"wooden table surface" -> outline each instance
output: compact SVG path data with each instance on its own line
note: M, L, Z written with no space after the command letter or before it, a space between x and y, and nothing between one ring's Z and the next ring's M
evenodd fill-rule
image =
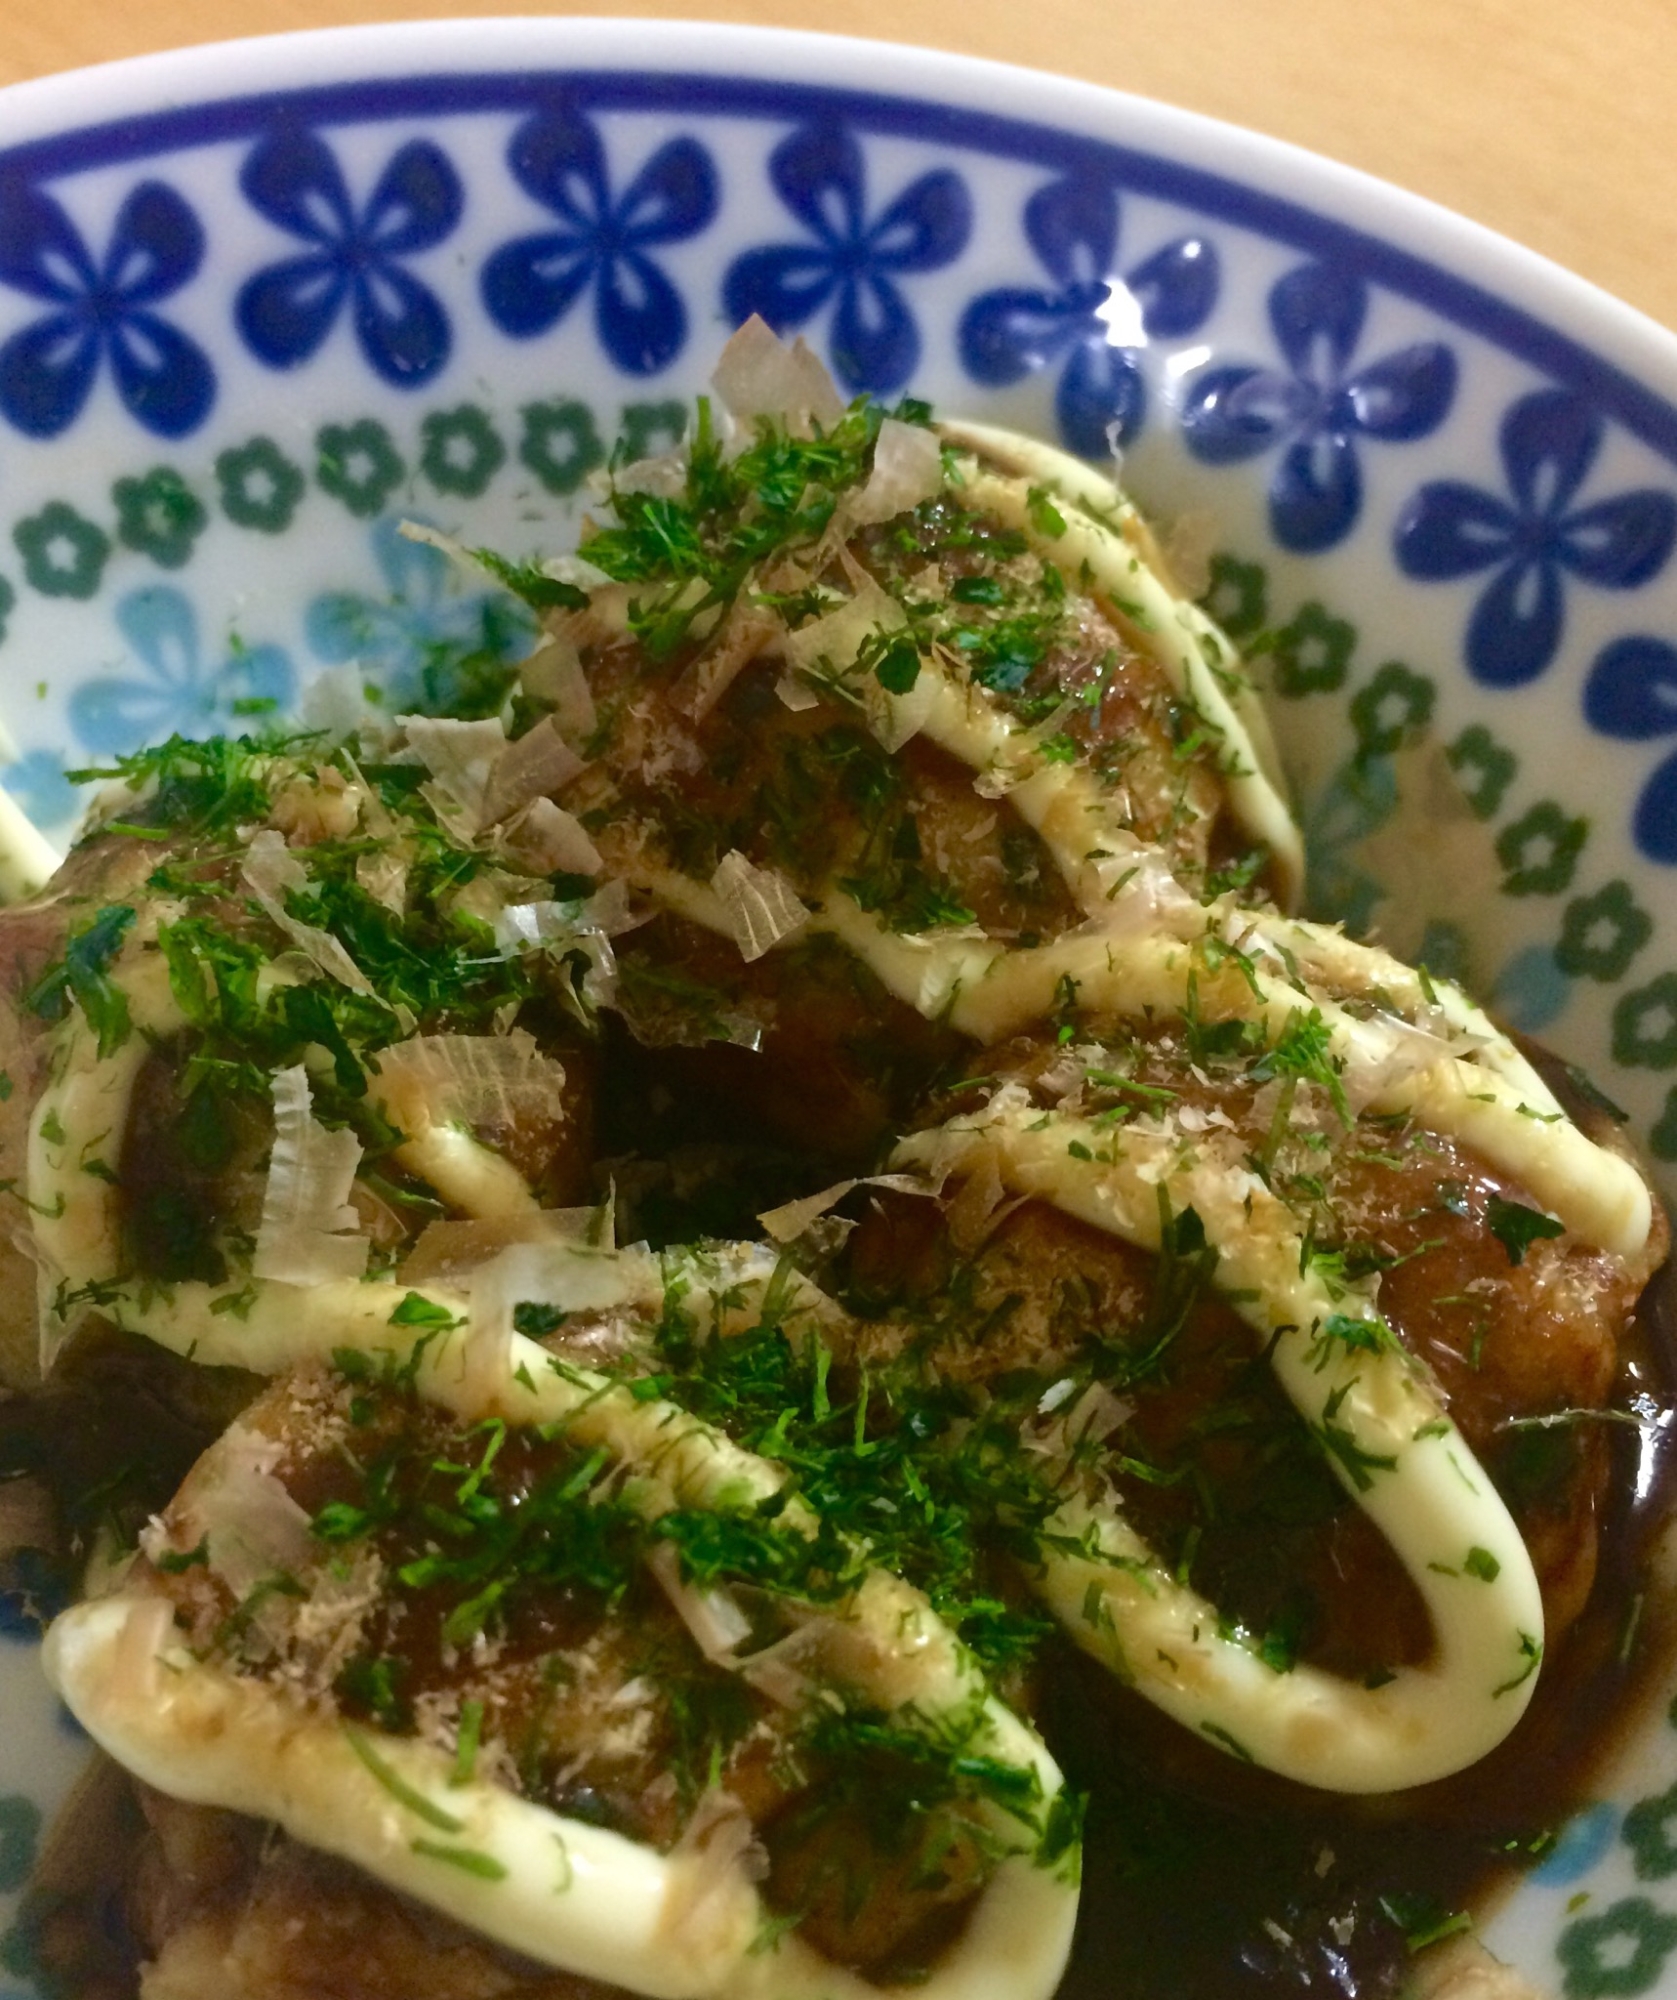
M1312 148L1424 194L1528 244L1677 329L1677 203L1670 199L1677 144L1677 0L1610 0L1592 9L1570 0L856 0L844 11L815 0L624 0L571 11L738 21L831 30L954 49L1113 85L1222 117ZM250 0L229 6L217 0L0 0L0 83L155 49L246 34L377 20L518 12L516 0Z

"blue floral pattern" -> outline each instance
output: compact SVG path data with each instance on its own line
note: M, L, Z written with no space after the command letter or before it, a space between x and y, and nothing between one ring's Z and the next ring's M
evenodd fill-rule
M74 424L88 401L102 358L108 358L118 394L132 417L157 436L181 438L203 423L215 396L215 375L200 345L152 308L184 288L201 268L205 235L195 212L178 193L159 181L143 181L124 199L103 258L96 260L60 202L27 180L0 180L0 284L46 303L50 311L12 334L0 348L0 410L17 430L36 438L54 438Z
M127 651L144 671L140 676L96 675L78 683L68 708L79 743L96 755L122 754L175 732L193 738L238 725L240 718L283 710L295 697L296 679L288 654L276 646L231 644L225 657L211 666L204 661L197 614L188 596L172 586L155 586L130 593L116 603L115 619Z
M1358 446L1365 441L1401 443L1424 437L1445 421L1454 397L1458 368L1453 350L1433 340L1414 343L1370 362L1355 363L1369 304L1369 288L1359 276L1342 266L1316 263L1297 267L1277 281L1269 293L1267 313L1286 371L1248 364L1218 365L1193 377L1182 411L1183 438L1195 458L1212 465L1240 463L1280 447L1281 457L1268 485L1270 523L1277 542L1296 553L1320 553L1346 538L1361 512L1363 485Z
M1677 735L1677 646L1653 636L1629 635L1611 642L1595 660L1584 687L1584 713L1592 729L1619 740L1639 741ZM1632 818L1633 837L1640 851L1656 862L1677 865L1677 751L1663 759L1643 785Z
M357 211L335 154L319 136L306 130L281 130L257 144L242 166L239 183L246 198L266 219L311 247L259 271L242 284L235 303L235 320L251 351L272 368L294 368L318 351L347 304L359 344L369 366L394 387L415 388L431 380L447 362L452 339L449 317L433 291L405 268L405 259L440 245L459 222L464 199L459 177L445 154L431 140L409 140L390 157L364 209Z
M724 277L723 298L728 318L736 324L757 313L781 334L803 328L833 303L828 345L834 374L849 391L885 394L902 388L917 367L923 342L897 280L945 267L963 252L972 230L973 204L965 180L948 168L927 171L894 197L871 222L868 218L866 162L855 133L847 126L823 121L797 130L773 150L769 176L781 201L814 241L755 248L734 261Z
M0 785L15 799L34 824L43 828L54 828L71 819L82 803L81 795L65 776L65 762L61 754L47 748L37 748L0 770Z
M1599 1803L1586 1808L1569 1819L1561 1829L1553 1847L1531 1874L1529 1880L1550 1888L1569 1887L1592 1871L1602 1860L1612 1845L1620 1817L1619 1809L1608 1803Z
M1536 944L1516 953L1503 965L1489 985L1487 1000L1501 1019L1522 1034L1536 1035L1547 1029L1564 1010L1570 994L1570 981L1551 945Z
M534 624L518 602L503 592L460 594L452 588L457 573L447 557L434 547L405 538L394 520L385 518L372 531L373 550L387 589L379 598L348 591L322 593L310 603L304 622L309 646L322 661L335 666L354 661L390 703L399 707L421 696L426 672L467 656L486 655L496 662L514 660L529 648Z
M497 326L518 339L544 334L564 319L591 284L596 287L595 316L599 341L622 370L637 377L656 373L673 361L687 341L688 317L681 295L647 251L691 238L708 227L718 208L718 181L709 153L689 137L669 139L644 163L620 197L613 198L604 147L594 123L575 110L562 109L530 119L516 134L507 154L510 170L527 193L558 216L561 227L515 239L495 251L481 273L484 304Z
M25 1546L0 1557L0 1642L37 1643L45 1626L67 1606L74 1594L67 1565L43 1549Z
M1025 204L1024 232L1056 289L1010 287L985 292L967 305L956 336L963 365L975 381L1001 387L1049 366L1061 365L1054 404L1061 435L1071 449L1091 459L1133 440L1145 420L1146 392L1139 353L1151 342L1185 336L1200 328L1216 304L1221 272L1215 247L1201 235L1185 235L1152 252L1122 276L1118 276L1119 198L1111 180L1072 175L1037 190Z
M1563 639L1565 582L1568 577L1600 588L1629 589L1648 582L1666 563L1677 535L1677 498L1657 489L1641 489L1575 507L1602 444L1604 428L1600 413L1570 390L1544 389L1516 401L1504 417L1499 438L1509 498L1457 481L1430 482L1413 497L1399 519L1394 543L1404 573L1422 581L1447 581L1494 571L1470 618L1464 647L1469 672L1492 687L1518 687L1538 677L1550 665Z
M1390 757L1355 758L1340 767L1314 800L1302 823L1311 914L1346 923L1355 931L1369 926L1385 888L1357 860L1357 851L1366 840L1394 817L1399 801L1398 785Z

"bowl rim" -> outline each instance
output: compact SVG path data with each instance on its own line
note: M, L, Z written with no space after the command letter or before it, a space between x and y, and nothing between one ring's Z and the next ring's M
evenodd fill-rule
M1518 355L1543 373L1591 390L1603 410L1664 456L1677 462L1677 333L1562 265L1441 204L1323 154L1197 111L1050 71L916 45L802 29L655 18L511 14L348 25L225 39L133 56L0 86L0 174L53 174L157 150L160 133L205 144L204 112L249 119L264 101L311 99L322 115L365 113L346 93L391 84L396 58L412 83L524 76L534 96L553 87L551 65L578 76L706 78L717 110L765 105L775 85L924 139L926 111L951 118L950 141L973 146L986 125L999 150L1020 154L1024 137L1055 136L1085 152L1092 142L1125 167L1124 188L1146 194L1148 178L1168 179L1167 198L1203 197L1215 213L1308 248L1351 250L1359 272Z

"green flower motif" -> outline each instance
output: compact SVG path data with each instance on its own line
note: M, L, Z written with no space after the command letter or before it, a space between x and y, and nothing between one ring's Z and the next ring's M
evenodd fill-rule
M16 592L9 580L0 575L0 642L4 641L10 616L16 604Z
M480 497L507 457L506 445L483 408L464 403L453 410L432 412L422 422L420 469L437 491L466 498Z
M1350 705L1351 720L1356 731L1360 755L1366 758L1390 755L1419 736L1430 722L1436 698L1436 683L1394 660L1381 666L1371 681L1354 697Z
M1302 606L1290 622L1275 632L1270 651L1275 664L1274 685L1281 695L1295 699L1315 693L1333 692L1344 683L1357 637L1356 628L1349 622L1331 617L1319 602L1312 601Z
M624 452L628 460L650 457L674 450L680 443L685 433L687 409L677 398L656 402L633 403L623 406L619 434L623 440Z
M368 519L380 513L393 490L405 476L406 468L385 425L373 419L364 419L352 425L327 425L318 432L316 478L322 489L341 502L355 516Z
M1203 608L1232 638L1243 638L1261 630L1267 615L1267 573L1261 564L1244 562L1220 551L1211 557L1209 586L1201 602Z
M150 556L161 568L174 569L184 566L208 520L207 510L178 472L168 467L157 467L142 477L116 480L111 495L118 512L117 535L125 547Z
M1650 1147L1657 1157L1668 1162L1677 1160L1677 1085L1668 1092L1662 1114L1651 1130L1649 1137Z
M34 1868L42 1815L39 1807L31 1800L20 1795L0 1798L0 1893L12 1893L22 1888Z
M1653 933L1652 919L1636 902L1626 881L1618 878L1591 895L1577 898L1568 904L1555 956L1562 970L1572 976L1586 976L1608 983L1622 978L1633 959Z
M576 492L589 471L604 461L605 453L591 410L578 400L559 400L527 405L522 411L523 427L518 456L552 494L563 496Z
M275 535L288 528L305 490L306 481L302 472L269 437L257 435L241 446L223 451L214 462L222 510L235 525Z
M1635 1996L1647 1993L1663 1970L1666 1958L1677 1941L1677 1919L1664 1913L1645 1897L1623 1899L1598 1916L1576 1920L1562 1934L1555 1949L1565 1971L1564 2000L1607 2000L1607 1996Z
M1615 1061L1625 1066L1667 1069L1677 1065L1677 972L1665 972L1646 985L1623 995L1614 1007L1612 1029L1612 1050Z
M57 501L14 525L13 539L23 559L26 578L42 595L87 600L97 593L112 546L108 534L65 502Z
M1514 754L1496 741L1482 725L1475 724L1466 729L1447 750L1447 756L1461 783L1464 794L1477 817L1488 820L1495 815L1518 771L1518 761Z
M1536 894L1555 894L1569 887L1588 834L1588 821L1582 818L1569 819L1555 800L1544 800L1503 829L1496 840L1496 854L1507 873L1501 886L1503 894L1518 897Z
M1622 1829L1622 1838L1633 1853L1635 1872L1639 1880L1662 1880L1677 1872L1677 1784L1664 1792L1642 1800L1626 1814Z

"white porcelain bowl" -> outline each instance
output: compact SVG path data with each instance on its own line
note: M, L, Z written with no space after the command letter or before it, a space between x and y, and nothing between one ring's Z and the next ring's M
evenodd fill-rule
M59 839L76 809L65 775L174 730L202 734L291 701L312 671L353 658L397 700L443 655L522 643L522 615L394 531L407 515L523 555L573 536L585 476L621 432L636 453L674 435L729 326L752 309L811 338L847 389L912 394L1103 453L1116 434L1134 493L1209 558L1209 602L1237 637L1264 634L1276 715L1309 836L1314 904L1453 974L1593 1073L1659 1161L1677 1153L1677 340L1576 279L1455 217L1319 159L1159 105L954 57L793 34L611 21L509 19L351 30L189 50L12 88L0 109L0 784ZM1568 1998L1677 1992L1676 1735L1658 1718L1641 1731L1624 1770L1489 1930L1491 1943ZM41 1820L84 1754L34 1675L28 1591L0 1600L0 1927L32 1862ZM0 1953L0 2000L31 1990L16 1942Z

